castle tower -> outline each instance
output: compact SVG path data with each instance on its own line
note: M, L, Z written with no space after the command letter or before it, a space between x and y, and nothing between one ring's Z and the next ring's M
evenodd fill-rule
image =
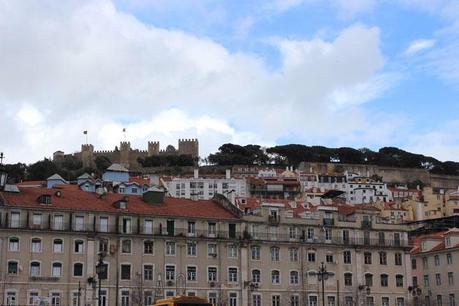
M178 154L182 155L183 154L191 155L193 158L198 157L199 157L199 144L197 139L179 139L178 144Z
M160 143L158 142L149 141L148 144L148 156L154 156L159 155L160 147Z
M83 144L81 147L81 160L84 168L93 168L95 167L94 162L94 146L91 144Z
M120 164L121 164L127 168L129 168L129 158L131 149L130 142L122 141L120 143Z

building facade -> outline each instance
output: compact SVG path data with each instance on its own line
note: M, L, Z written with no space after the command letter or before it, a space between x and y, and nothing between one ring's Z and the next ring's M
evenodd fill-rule
M147 192L140 196L129 196L111 193L100 195L68 187L61 189L29 188L19 187L18 192L0 192L0 257L0 295L5 305L38 305L40 300L46 300L52 305L96 305L100 293L101 305L150 305L157 298L181 294L205 296L215 305L240 306L319 305L323 295L327 305L407 305L411 271L407 233L404 226L384 223L371 211L357 210L344 213L335 207L323 207L310 214L306 211L299 212L299 207L266 205L247 215L220 194L209 200L189 200L165 197L157 192ZM107 278L99 282L96 270L100 253L108 267ZM329 273L323 289L317 275L322 262Z

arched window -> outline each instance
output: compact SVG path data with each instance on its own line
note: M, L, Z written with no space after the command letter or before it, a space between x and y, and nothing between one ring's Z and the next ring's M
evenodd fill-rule
M35 277L40 276L41 271L40 267L40 263L35 261L32 261L30 265L30 276L34 276Z
M274 261L279 261L280 259L280 251L279 247L271 247L270 251L271 253L271 260Z
M396 287L403 287L403 275L397 274L396 277Z
M52 265L52 276L55 277L61 277L62 275L62 264L58 262L54 262Z
M366 273L365 276L365 285L369 287L372 287L373 285L373 275L369 273Z
M386 274L381 274L380 276L381 280L380 278L381 287L388 287L388 275Z
M280 282L280 272L278 270L274 270L272 271L271 272L272 284L279 284Z
M15 237L10 237L9 240L9 251L11 252L15 252L19 251L19 238Z
M345 286L352 286L352 273L348 273L350 272L344 274L344 280Z
M41 243L41 239L39 238L32 238L32 241L31 250L33 253L37 253L41 252L42 248Z
M83 275L83 264L81 263L75 263L73 267L73 276L78 277L84 276Z
M63 253L63 240L61 239L54 239L53 242L53 252L56 253Z
M290 271L290 284L291 284L295 285L299 283L299 272L297 271Z
M252 282L255 283L260 283L261 281L261 274L260 270L256 269L254 270L252 270Z

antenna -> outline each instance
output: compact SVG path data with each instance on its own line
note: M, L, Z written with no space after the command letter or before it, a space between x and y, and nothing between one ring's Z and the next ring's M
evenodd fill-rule
M4 154L3 152L0 152L0 164L3 164Z

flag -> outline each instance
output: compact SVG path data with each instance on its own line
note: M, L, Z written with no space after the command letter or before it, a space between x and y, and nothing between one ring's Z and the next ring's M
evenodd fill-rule
M83 130L83 134L86 135L88 135L86 134L88 133L86 129L84 132Z

